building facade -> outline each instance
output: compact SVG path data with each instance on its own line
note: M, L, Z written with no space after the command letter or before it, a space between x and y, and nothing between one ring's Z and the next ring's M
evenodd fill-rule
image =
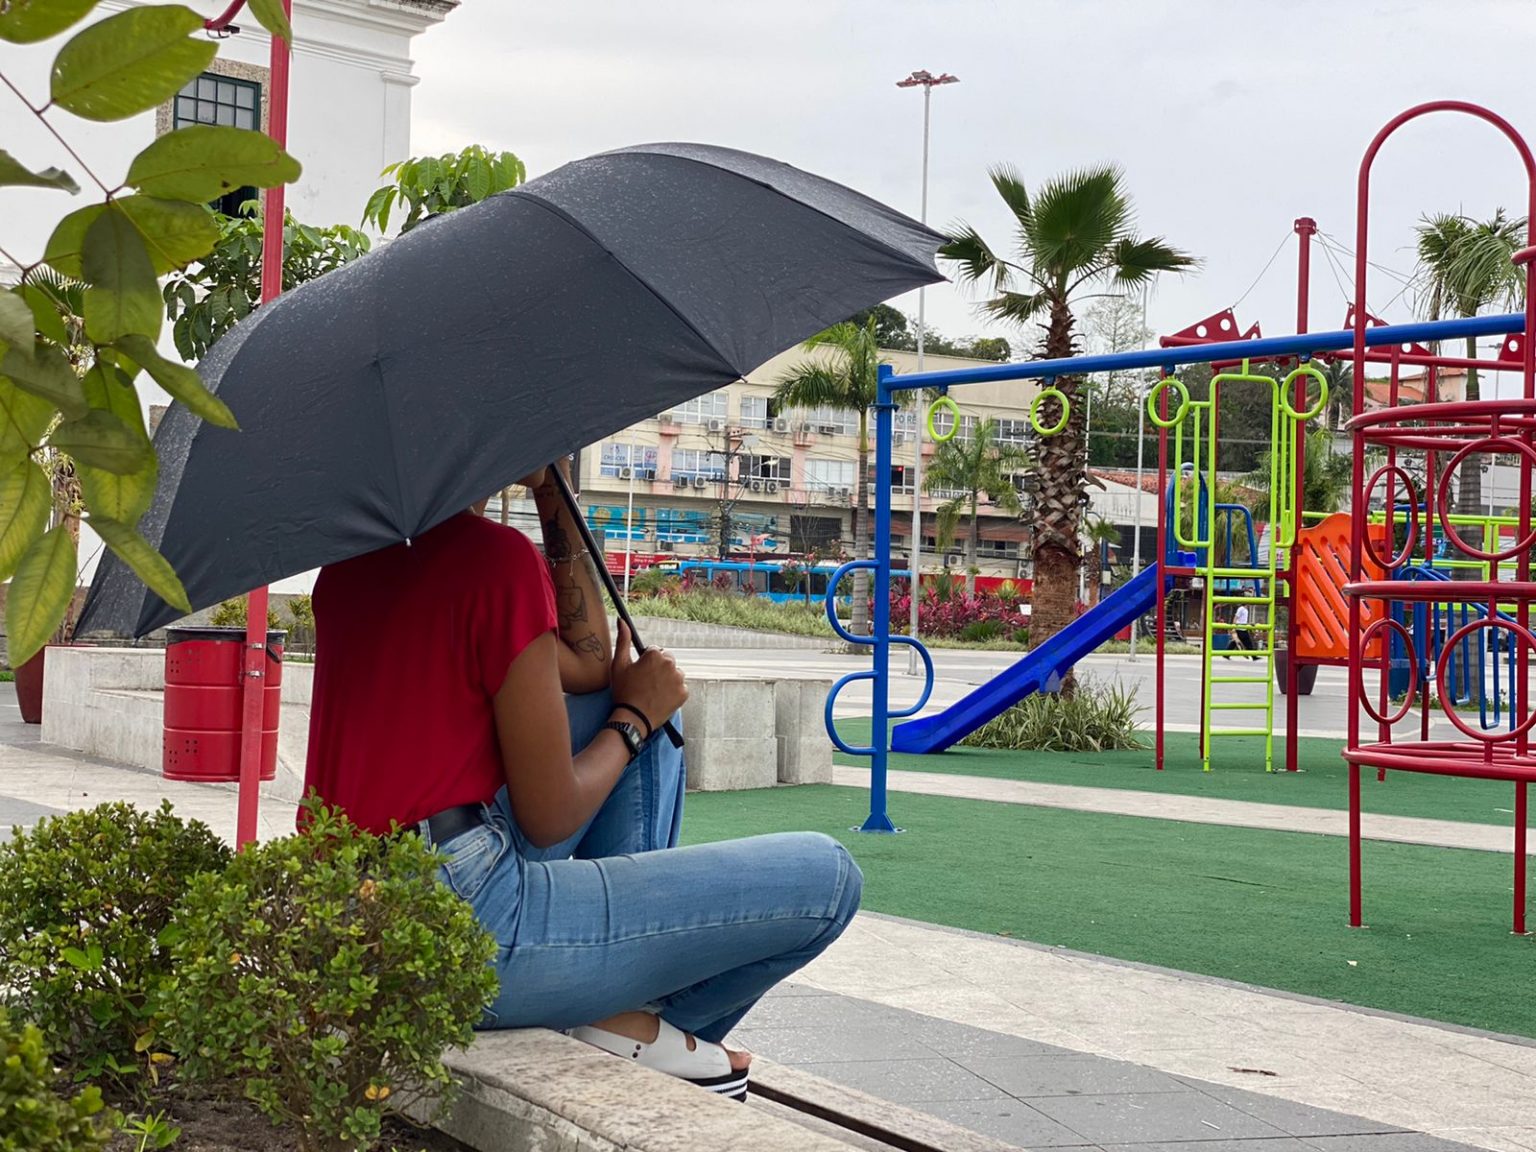
M784 560L837 560L854 552L853 509L858 487L859 417L853 411L781 409L772 398L778 382L803 361L829 355L825 350L797 348L779 355L738 381L589 446L580 456L580 483L589 523L601 533L610 570L623 573L627 554L631 570L687 559ZM970 386L955 396L961 412L957 438L969 438L983 419L997 420L1000 439L1023 447L1028 443L1028 407L1039 388L1035 381ZM1029 574L1028 523L981 500L978 566L982 576L1015 579ZM891 483L893 494L893 553L899 566L907 562L912 524L914 434L926 414L907 409L898 414ZM946 565L962 573L966 520L943 557L935 561L937 510L952 494L928 491L922 496L924 570ZM900 373L916 371L915 353L888 350L882 357ZM985 362L928 355L928 370L955 369ZM923 436L924 458L930 461L939 446ZM869 422L869 463L874 468L873 416ZM951 418L941 413L935 423L941 431L950 427Z

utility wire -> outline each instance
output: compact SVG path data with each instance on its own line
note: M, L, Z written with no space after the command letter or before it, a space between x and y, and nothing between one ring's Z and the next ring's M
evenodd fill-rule
M1286 232L1270 257L1258 274L1245 290L1229 307L1235 310L1262 280L1295 231L1291 230Z

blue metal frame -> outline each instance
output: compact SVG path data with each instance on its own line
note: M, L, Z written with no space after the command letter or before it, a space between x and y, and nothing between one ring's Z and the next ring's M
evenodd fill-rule
M862 831L895 832L887 810L887 778L890 719L914 714L927 701L934 679L931 657L917 639L890 634L891 512L890 474L895 397L902 392L925 388L943 391L958 385L1067 376L1145 368L1172 370L1179 365L1217 360L1264 359L1346 350L1354 347L1355 332L1350 329L1273 337L912 374L898 377L890 365L880 365L875 407L876 460L875 559L854 561L839 568L838 577L859 568L873 572L873 631L870 637L856 637L843 630L836 620L835 581L828 588L828 615L834 627L847 641L873 646L873 669L846 675L833 686L825 707L825 724L833 744L846 753L871 757L871 807ZM1524 314L1508 314L1365 328L1365 346L1424 344L1457 338L1501 335L1524 331ZM867 748L851 748L837 735L833 722L833 704L843 685L863 679L873 681L871 743ZM927 676L920 701L911 708L893 715L889 707L889 657L892 642L916 648L923 656Z

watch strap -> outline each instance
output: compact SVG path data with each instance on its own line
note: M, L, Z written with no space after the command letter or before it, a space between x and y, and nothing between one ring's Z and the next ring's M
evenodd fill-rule
M603 725L603 729L616 731L623 740L629 752L629 760L632 761L639 756L643 745L643 739L639 728L635 725L620 721L611 721Z

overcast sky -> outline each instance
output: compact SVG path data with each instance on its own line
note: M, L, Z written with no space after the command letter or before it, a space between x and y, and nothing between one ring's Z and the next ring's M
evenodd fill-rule
M934 91L929 220L939 226L966 219L998 246L1010 244L1008 218L985 176L989 164L1014 164L1031 185L1074 166L1111 161L1125 168L1143 233L1161 236L1204 260L1198 274L1160 282L1149 306L1152 328L1170 332L1239 300L1238 319L1274 335L1295 330L1295 217L1308 214L1343 247L1354 248L1356 171L1365 145L1388 118L1417 101L1452 97L1484 103L1536 139L1536 92L1530 61L1536 41L1536 4L1529 0L780 0L571 0L537 3L468 0L415 45L421 84L414 91L414 151L438 153L474 142L518 153L534 175L601 149L656 140L697 140L759 152L843 182L916 216L919 207L922 94L894 86L913 69L954 72L962 82ZM1396 273L1412 271L1413 224L1422 213L1460 210L1482 218L1499 206L1523 215L1527 191L1516 154L1493 129L1469 118L1440 115L1403 130L1374 167L1370 255ZM928 292L929 321L950 336L987 330L961 289L941 284ZM1341 328L1346 296L1320 252L1313 264L1311 326ZM1369 281L1371 308L1397 321L1412 316L1411 296L1389 272ZM1280 255L1256 287L1249 287L1282 242ZM1018 350L1035 337L1010 331ZM894 302L915 313L916 294Z

